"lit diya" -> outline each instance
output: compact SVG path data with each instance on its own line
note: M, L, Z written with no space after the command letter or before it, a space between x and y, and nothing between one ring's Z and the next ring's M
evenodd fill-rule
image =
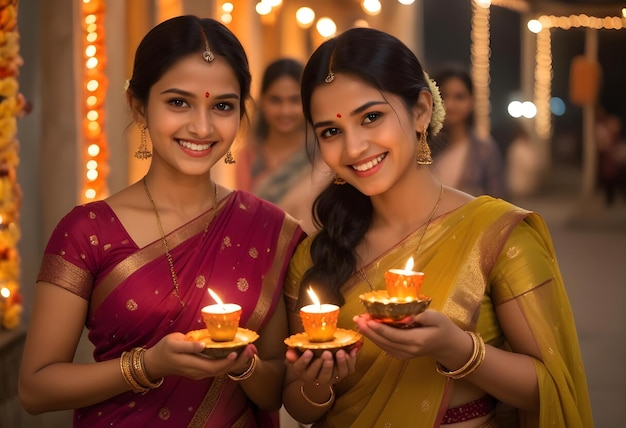
M310 305L304 306L300 309L300 315L305 332L308 336L311 342L327 342L333 340L337 327L337 323L339 312L339 306L331 304L322 304L313 290L309 287L307 292L314 303Z
M287 346L297 349L302 352L308 349L312 350L317 357L324 351L328 350L334 353L340 349L348 349L359 341L362 336L355 331L337 328L337 323L339 312L339 306L331 304L322 304L313 290L309 287L307 292L314 303L310 305L303 306L300 311L300 315L303 325L305 331L291 336L283 341Z
M431 301L430 297L419 294L425 274L421 272L413 271L414 261L412 257L407 262L404 269L391 269L385 272L385 279L386 289L370 291L359 296L368 313L375 319L384 323L399 327L411 327L411 317L420 313L427 309Z
M240 305L229 303L223 303L219 296L209 288L208 292L217 303L203 307L201 313L207 328L188 332L185 336L185 340L202 342L206 345L203 352L208 358L217 359L225 358L229 353L234 352L240 353L244 349L246 345L255 341L259 337L256 332L243 328L238 327L242 310Z

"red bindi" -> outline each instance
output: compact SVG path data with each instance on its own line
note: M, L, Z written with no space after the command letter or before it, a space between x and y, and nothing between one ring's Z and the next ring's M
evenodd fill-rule
M341 113L337 113L336 116L337 118L341 118L342 117Z
M207 98L211 95L210 94L209 92L205 92L205 98Z

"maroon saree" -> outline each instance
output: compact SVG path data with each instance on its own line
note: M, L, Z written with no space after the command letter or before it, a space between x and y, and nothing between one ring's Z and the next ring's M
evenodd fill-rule
M86 323L96 362L119 358L122 352L137 346L151 347L170 332L186 332L204 327L200 312L202 307L213 302L207 291L210 286L225 302L239 303L243 309L241 325L259 332L270 318L282 294L282 284L290 257L303 233L295 220L274 206L246 192L234 192L220 202L217 214L207 229L210 210L166 236L178 278L181 299L185 302L184 308L173 293L172 278L161 239L139 249L106 202L100 201L74 208L57 226L47 246L38 279L56 284L88 300L90 305ZM75 410L73 423L77 427L111 426L198 427L269 427L276 418L255 407L237 384L226 377L218 377L200 381L169 375L160 388L152 390L144 395L127 392L93 406Z

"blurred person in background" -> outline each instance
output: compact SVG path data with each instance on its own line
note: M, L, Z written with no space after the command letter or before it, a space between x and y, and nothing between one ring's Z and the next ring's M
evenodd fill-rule
M470 75L463 69L451 67L439 71L433 77L440 89L446 112L444 127L440 137L441 147L438 153L433 150L435 173L444 184L458 189L475 196L486 194L495 197L502 198L506 196L507 189L503 156L499 148L493 138L482 139L475 133L473 120L474 104L473 84Z
M262 198L278 205L298 220L305 231L309 233L314 230L311 213L311 209L314 198L328 181L324 179L323 169L317 162L311 162L306 150L307 130L302 110L300 94L300 84L303 65L299 61L288 58L281 58L269 64L265 70L262 79L260 94L252 138L237 156L236 186L240 189L249 191Z
M596 144L598 152L598 183L604 193L604 200L607 207L615 206L616 195L621 186L622 193L626 196L626 183L624 182L626 175L626 143L622 137L622 123L620 117L615 114L610 113L600 107L596 116L595 134Z

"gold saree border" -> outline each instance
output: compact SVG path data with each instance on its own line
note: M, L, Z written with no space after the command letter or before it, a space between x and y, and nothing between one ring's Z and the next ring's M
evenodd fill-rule
M42 261L41 268L37 278L37 282L48 282L59 286L73 293L88 301L92 292L93 284L93 275L88 271L79 267L63 258L62 256L54 254L44 254Z
M162 240L158 239L152 243L147 245L125 259L112 269L94 289L90 303L90 313L94 313L104 301L115 289L120 284L135 272L153 261L159 257L165 257L165 253ZM168 246L171 251L191 237L201 232L208 226L206 222L211 213L212 209L209 210L166 235ZM212 224L220 213L224 205L234 194L233 192L219 202L215 215L211 221Z
M263 279L261 292L254 310L250 316L246 326L251 329L257 330L266 316L271 306L272 296L279 282L280 276L286 261L287 253L290 247L290 243L293 239L299 225L299 223L292 217L286 213L285 214L276 245L277 252L274 256L271 267Z
M474 330L477 322L488 276L512 231L530 212L516 207L515 209L504 212L490 222L491 226L481 231L472 250L464 264L459 270L457 277L463 277L465 287L452 287L445 298L445 304L442 311L460 324L460 327L466 330ZM476 266L480 266L480 270L476 270Z
M221 395L223 387L225 386L227 379L225 375L214 377L209 389L205 395L204 399L203 399L188 426L190 428L204 428L206 423L209 419Z

